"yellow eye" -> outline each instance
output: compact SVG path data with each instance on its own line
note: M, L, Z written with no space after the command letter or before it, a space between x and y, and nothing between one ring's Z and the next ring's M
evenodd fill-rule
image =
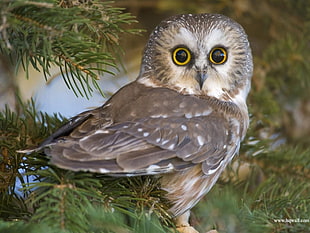
M191 59L191 55L190 51L186 48L178 47L180 48L177 48L173 51L172 56L173 61L176 65L183 66L189 63Z
M222 64L227 60L227 52L225 48L219 47L214 47L211 51L209 55L209 59L212 63L217 65Z

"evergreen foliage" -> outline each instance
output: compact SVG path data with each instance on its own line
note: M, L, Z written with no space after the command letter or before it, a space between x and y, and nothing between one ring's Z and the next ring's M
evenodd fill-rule
M190 4L192 12L208 9L231 16L243 25L249 25L250 40L255 40L254 47L255 70L252 88L249 98L249 107L251 114L251 125L236 163L228 169L226 174L203 200L193 209L192 222L202 233L214 227L220 232L237 233L274 232L310 232L310 128L307 120L310 116L310 107L309 95L310 79L309 42L310 8L306 1L300 0L249 1L248 5L240 6L241 0L233 3L229 1L215 1L208 3L194 1L197 5ZM36 111L34 102L24 103L20 101L19 108L15 112L6 107L0 114L0 232L52 232L173 232L174 226L168 213L169 205L163 197L165 192L159 189L158 180L148 177L115 178L92 173L67 171L52 166L41 151L27 155L16 153L17 150L36 146L67 120L59 114L51 115ZM41 71L48 78L51 65L59 66L68 86L78 95L89 96L96 81L100 72L109 72L108 67L115 67L115 57L120 50L119 43L120 33L126 32L135 33L139 30L125 29L122 25L135 22L133 17L112 6L110 2L90 0L61 0L15 1L5 0L0 2L0 47L2 55L10 58L16 68L22 65L27 72L30 65ZM161 10L167 10L171 14L172 9L178 9L177 13L188 12L185 1L175 1L173 7L170 1L158 0ZM251 33L251 26L260 24L264 27L265 35L257 35L257 31ZM82 90L76 86L75 82L81 83Z
M75 94L88 97L92 93L94 87L101 92L96 80L99 80L99 75L105 72L111 73L109 68L116 67L114 56L120 52L119 41L119 34L124 32L133 33L138 33L138 30L126 29L122 25L136 22L133 16L127 13L123 13L120 8L111 7L109 2L94 0L88 0L82 1L76 0L60 1L62 0L33 1L17 0L15 1L5 0L0 3L2 22L0 46L0 51L6 56L10 57L13 62L16 69L21 65L25 69L28 79L28 70L30 65L37 70L43 72L46 80L50 74L50 69L52 65L58 66L67 85Z

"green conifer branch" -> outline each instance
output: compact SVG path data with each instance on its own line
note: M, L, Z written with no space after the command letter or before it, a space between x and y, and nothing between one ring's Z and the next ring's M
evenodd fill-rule
M74 90L74 94L88 97L92 92L94 88L103 94L96 82L103 73L111 73L111 67L116 68L116 61L114 58L116 54L121 52L119 41L119 35L123 33L139 33L139 30L127 29L126 25L137 22L129 13L123 13L121 8L111 7L109 2L95 0L83 1L59 1L54 0L33 2L33 1L18 0L16 1L2 1L0 4L0 19L2 19L2 25L0 22L0 50L5 56L9 56L17 70L21 64L28 78L29 66L43 73L46 79L49 77L51 67L55 65L59 67L68 87Z

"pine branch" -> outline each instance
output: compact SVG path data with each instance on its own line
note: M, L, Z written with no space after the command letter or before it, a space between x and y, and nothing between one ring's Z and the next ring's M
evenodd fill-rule
M109 223L102 228L105 229L113 228L117 232L132 228L137 229L132 232L146 232L138 230L145 222L145 215L150 219L160 219L162 224L151 222L156 225L157 230L172 225L170 217L166 211L167 207L163 207L163 200L162 202L163 191L159 191L158 182L148 177L138 177L129 179L125 178L111 178L90 173L66 171L52 167L48 167L47 169L39 170L31 174L37 176L37 181L26 186L26 190L31 190L31 197L29 205L36 210L30 221L44 223L57 229L79 232L88 232L92 221L98 221L101 217L103 222ZM101 214L95 218L88 216L87 210L89 207L92 212L96 208ZM121 225L116 223L115 218L127 219L131 219L129 223ZM167 232L162 229L161 232Z
M0 51L5 55L10 57L17 70L21 64L28 76L28 70L30 65L38 71L42 71L46 79L49 77L51 67L55 65L59 67L67 86L73 90L75 94L88 97L93 92L93 88L97 89L102 93L96 81L104 73L111 73L110 68L116 68L116 61L113 56L122 51L119 45L119 35L123 33L139 33L139 30L127 29L124 26L136 22L133 16L127 13L123 13L121 8L115 8L110 6L111 2L106 2L97 0L81 1L56 1L56 0L33 2L34 1L17 0L19 1L2 1L0 4L2 24L0 24ZM78 87L80 83L82 88ZM90 84L93 83L93 87Z
M24 199L30 194L27 192L22 192L16 186L29 183L31 177L25 176L24 172L34 171L35 167L26 165L26 157L16 153L16 150L33 145L37 145L42 139L42 137L46 137L54 131L57 126L58 128L64 119L56 114L52 117L42 113L37 113L34 107L34 103L31 102L26 105L21 105L21 113L19 114L13 112L7 107L4 112L0 112L0 191L1 195L0 202L0 217L6 219L28 219L31 214L31 209L26 204ZM33 165L37 163L37 159L31 161ZM41 168L40 166L36 166L37 170Z

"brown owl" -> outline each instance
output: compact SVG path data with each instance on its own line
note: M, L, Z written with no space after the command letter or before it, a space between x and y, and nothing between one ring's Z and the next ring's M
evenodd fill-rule
M175 218L180 232L198 232L188 225L189 211L213 186L226 166L238 152L240 144L246 133L249 121L246 100L249 91L253 67L251 51L247 37L242 27L230 18L217 14L186 14L172 17L160 23L152 33L144 51L140 73L137 80L123 87L102 106L93 110L84 112L74 117L39 146L36 150L44 148L45 153L51 157L51 162L59 167L75 171L87 171L116 176L131 176L156 175L161 177L161 188L167 192L166 198L171 202L171 213Z

